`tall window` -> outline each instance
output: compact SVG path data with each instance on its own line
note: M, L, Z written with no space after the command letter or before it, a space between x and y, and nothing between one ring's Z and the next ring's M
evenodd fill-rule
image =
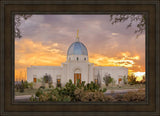
M37 78L33 78L33 82L36 83L37 82Z
M79 60L78 56L77 58L77 62Z
M61 87L61 79L57 79L57 87Z
M34 75L33 76L33 82L36 83L37 82L37 78L36 77L38 76Z

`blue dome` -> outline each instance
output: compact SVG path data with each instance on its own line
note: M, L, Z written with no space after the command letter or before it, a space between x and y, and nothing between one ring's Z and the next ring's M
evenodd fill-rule
M78 41L77 41L73 43L72 43L68 50L67 55L67 56L70 55L87 55L88 57L88 53L87 49L84 44Z

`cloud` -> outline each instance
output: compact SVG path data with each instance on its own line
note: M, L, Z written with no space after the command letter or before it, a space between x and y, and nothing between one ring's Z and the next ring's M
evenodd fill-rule
M139 56L130 56L126 55L131 53L128 52L124 53L120 53L123 54L119 57L109 57L99 54L93 54L89 60L91 62L95 64L95 65L102 66L123 66L127 68L134 67L135 64L136 66L136 61L139 60Z
M118 35L118 33L112 33L113 37L114 36Z
M26 68L32 65L61 65L61 62L66 60L66 55L61 50L56 48L57 47L60 45L56 43L50 45L52 46L42 45L42 43L40 42L36 43L32 41L29 39L22 39L20 40L15 42L15 59L16 69L25 68Z

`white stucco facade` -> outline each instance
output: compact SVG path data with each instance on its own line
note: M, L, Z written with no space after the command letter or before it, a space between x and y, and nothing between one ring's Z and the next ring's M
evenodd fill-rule
M96 80L98 75L99 75L101 82L101 84L104 84L103 79L103 78L105 75L106 74L110 74L110 75L115 81L117 85L118 83L118 79L128 75L128 69L124 67L110 66L94 66L94 64L89 62L88 59L88 53L87 49L84 44L80 42L78 36L76 40L76 41L71 44L71 45L68 49L66 62L62 63L61 66L31 66L27 68L27 81L29 82L33 82L35 77L36 79L41 78L46 74L50 75L52 78L53 84L55 87L57 83L57 79L60 79L61 81L62 86L64 86L67 81L68 83L69 79L71 79L73 83L74 82L76 78L75 77L76 74L80 75L81 81L86 81L84 82L89 83L92 81L94 82L95 78Z

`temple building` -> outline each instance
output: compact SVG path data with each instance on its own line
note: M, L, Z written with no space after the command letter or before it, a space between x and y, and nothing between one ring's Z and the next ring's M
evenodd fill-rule
M91 81L95 82L99 81L98 82L103 85L104 84L103 77L106 75L110 75L115 80L115 84L119 84L120 83L119 81L123 80L123 77L128 75L128 69L124 67L118 66L94 66L94 64L89 62L89 60L87 48L79 39L78 33L77 31L77 36L75 41L69 46L67 53L67 57L66 62L62 63L61 66L31 66L27 68L27 81L37 83L37 80L45 76L46 74L51 76L54 87L55 86L56 86L58 81L63 87L67 81L68 82L71 78L72 82L76 83L77 79L80 79L80 82L85 81L86 83L90 83Z

